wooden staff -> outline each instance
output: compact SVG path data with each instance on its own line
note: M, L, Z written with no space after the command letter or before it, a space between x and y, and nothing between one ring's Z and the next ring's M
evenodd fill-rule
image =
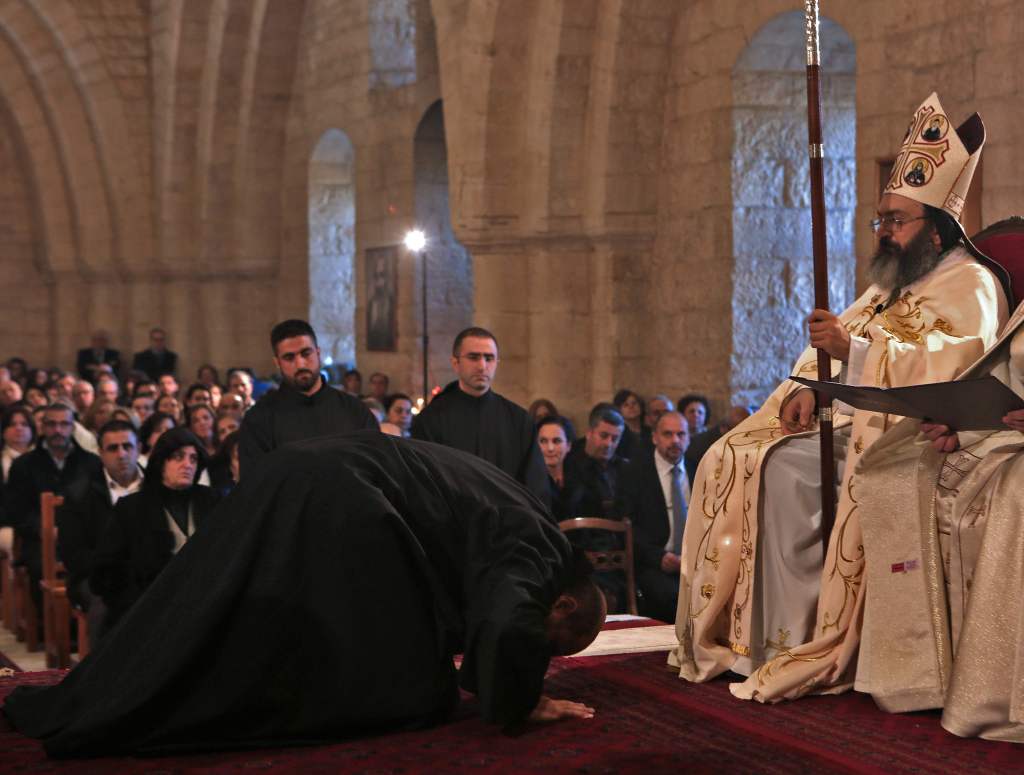
M819 23L818 0L805 0L805 19L807 66L807 90L809 169L810 175L815 308L828 311L829 307L829 294L827 262L826 213L825 208L823 174L823 160L824 154L821 124ZM817 396L821 457L822 540L826 553L835 518L833 428L831 398L818 391ZM820 347L817 351L817 379L826 381L831 379L831 355Z

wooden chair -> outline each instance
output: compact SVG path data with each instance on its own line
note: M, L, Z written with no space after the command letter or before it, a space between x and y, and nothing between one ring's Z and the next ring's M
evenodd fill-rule
M632 527L630 519L614 520L599 518L575 518L559 522L559 528L565 533L579 529L595 529L624 534L625 548L585 552L597 571L623 571L626 581L627 613L638 616L634 564Z
M27 568L23 566L15 566L13 593L15 609L14 619L16 639L20 642L24 642L28 651L32 652L40 650L41 645L38 638L39 613L31 593L31 583ZM15 557L19 556L18 543L16 538L15 549Z
M16 625L14 590L14 580L13 559L7 550L0 549L0 624L11 632L15 631Z
M989 226L971 238L974 247L1001 267L1008 277L1015 300L1011 300L1010 312L1015 305L1024 301L1024 219L1020 216L1011 216Z
M44 641L48 667L67 668L72 666L71 651L71 624L73 618L77 625L79 658L83 658L88 652L88 629L85 612L72 607L68 598L63 566L57 559L56 546L57 542L56 509L63 504L64 499L51 493L42 493L41 498L41 526L43 577L40 582L43 597L44 619Z

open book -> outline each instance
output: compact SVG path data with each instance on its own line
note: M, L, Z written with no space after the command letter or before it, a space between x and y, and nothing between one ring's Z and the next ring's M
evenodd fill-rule
M992 375L983 378L891 388L846 385L840 383L819 381L796 377L790 379L859 409L917 418L946 425L957 431L1006 429L1002 417L1010 411L1024 408L1024 400Z

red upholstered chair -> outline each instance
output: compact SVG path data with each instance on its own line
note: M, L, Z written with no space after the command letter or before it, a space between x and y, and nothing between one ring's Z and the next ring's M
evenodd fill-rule
M1024 301L1024 217L1012 216L989 226L970 239L979 251L1003 268L1008 275L1014 299L1011 303L1011 313L1015 305Z
M596 571L623 571L626 580L627 614L638 615L637 605L633 550L633 539L631 522L627 517L621 520L612 520L600 518L576 518L559 522L559 527L563 533L578 529L597 529L624 534L625 548L616 550L586 551L587 556Z

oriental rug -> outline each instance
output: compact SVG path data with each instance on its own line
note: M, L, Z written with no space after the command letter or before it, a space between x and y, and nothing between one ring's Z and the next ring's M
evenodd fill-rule
M548 676L549 694L584 701L598 709L595 719L529 727L514 736L483 724L476 716L473 700L468 698L452 721L440 727L318 747L248 751L148 759L115 758L55 762L47 759L39 742L19 735L0 716L0 769L6 772L133 773L241 772L256 769L266 772L455 773L716 773L883 773L1024 772L1024 746L956 738L940 728L938 712L892 715L879 711L868 696L850 693L836 697L813 697L771 707L732 698L726 679L699 686L685 683L666 667L664 652L556 659ZM62 671L45 671L0 678L0 698L20 684L46 685L60 680Z

